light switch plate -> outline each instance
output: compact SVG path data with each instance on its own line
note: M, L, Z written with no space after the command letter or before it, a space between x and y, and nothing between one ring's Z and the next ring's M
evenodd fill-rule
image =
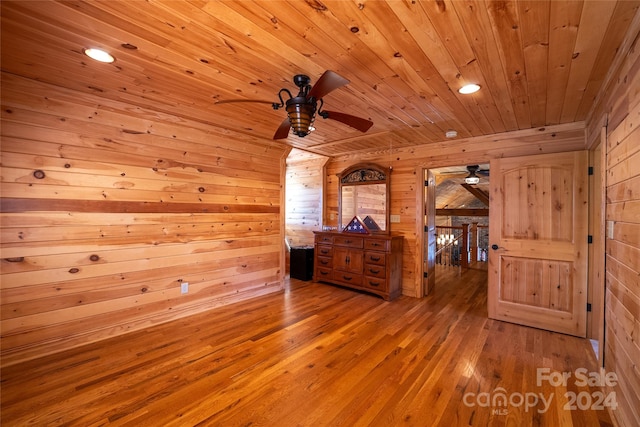
M390 215L390 222L393 223L400 223L400 215Z

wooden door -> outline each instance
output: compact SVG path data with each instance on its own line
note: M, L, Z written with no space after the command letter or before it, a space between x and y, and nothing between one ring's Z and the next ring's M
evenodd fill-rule
M491 160L491 195L489 277L488 309L490 318L583 337L586 333L587 269L587 246L588 180L587 151Z

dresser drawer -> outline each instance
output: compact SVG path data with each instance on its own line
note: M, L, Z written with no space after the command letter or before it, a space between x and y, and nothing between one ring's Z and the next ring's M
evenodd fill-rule
M313 278L316 281L323 281L332 280L332 278L333 272L331 268L326 268L317 266L319 267L316 268L317 276Z
M333 249L332 246L321 245L317 245L317 256L324 257L332 257L333 253Z
M333 271L333 279L334 281L342 283L353 286L362 286L362 275L358 274L348 273L350 272L337 271Z
M368 250L389 251L389 245L390 241L389 240L377 239L367 239L364 243L364 250Z
M384 279L386 276L386 268L383 266L372 264L366 264L364 270L364 274L367 276Z
M332 258L324 257L317 257L317 263L319 267L323 267L331 269L333 264L333 262Z
M383 266L386 264L386 257L384 253L378 252L365 252L365 263L378 265Z
M316 234L315 237L315 242L318 243L324 243L329 244L329 245L333 243L333 239L331 235L323 234Z
M385 279L376 278L372 277L365 277L363 283L364 287L375 290L385 292L389 291L388 290L387 283Z
M343 236L333 236L333 244L336 246L341 246L355 248L363 248L363 237Z

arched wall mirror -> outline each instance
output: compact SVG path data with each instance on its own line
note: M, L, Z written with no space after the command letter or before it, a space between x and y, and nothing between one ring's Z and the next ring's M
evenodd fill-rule
M358 231L351 229L355 217L357 225L363 224L369 233L389 233L390 208L389 210L390 199L389 182L390 170L375 164L363 163L351 166L338 174L339 182L339 231Z

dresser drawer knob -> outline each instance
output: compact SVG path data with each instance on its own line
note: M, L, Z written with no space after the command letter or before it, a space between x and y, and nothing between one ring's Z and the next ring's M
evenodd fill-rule
M376 287L380 286L380 283L378 282L371 282L370 280L369 284L372 286Z
M378 257L370 256L370 259L373 261L378 261L382 258Z
M369 272L372 274L379 274L380 272L380 270L369 269Z

